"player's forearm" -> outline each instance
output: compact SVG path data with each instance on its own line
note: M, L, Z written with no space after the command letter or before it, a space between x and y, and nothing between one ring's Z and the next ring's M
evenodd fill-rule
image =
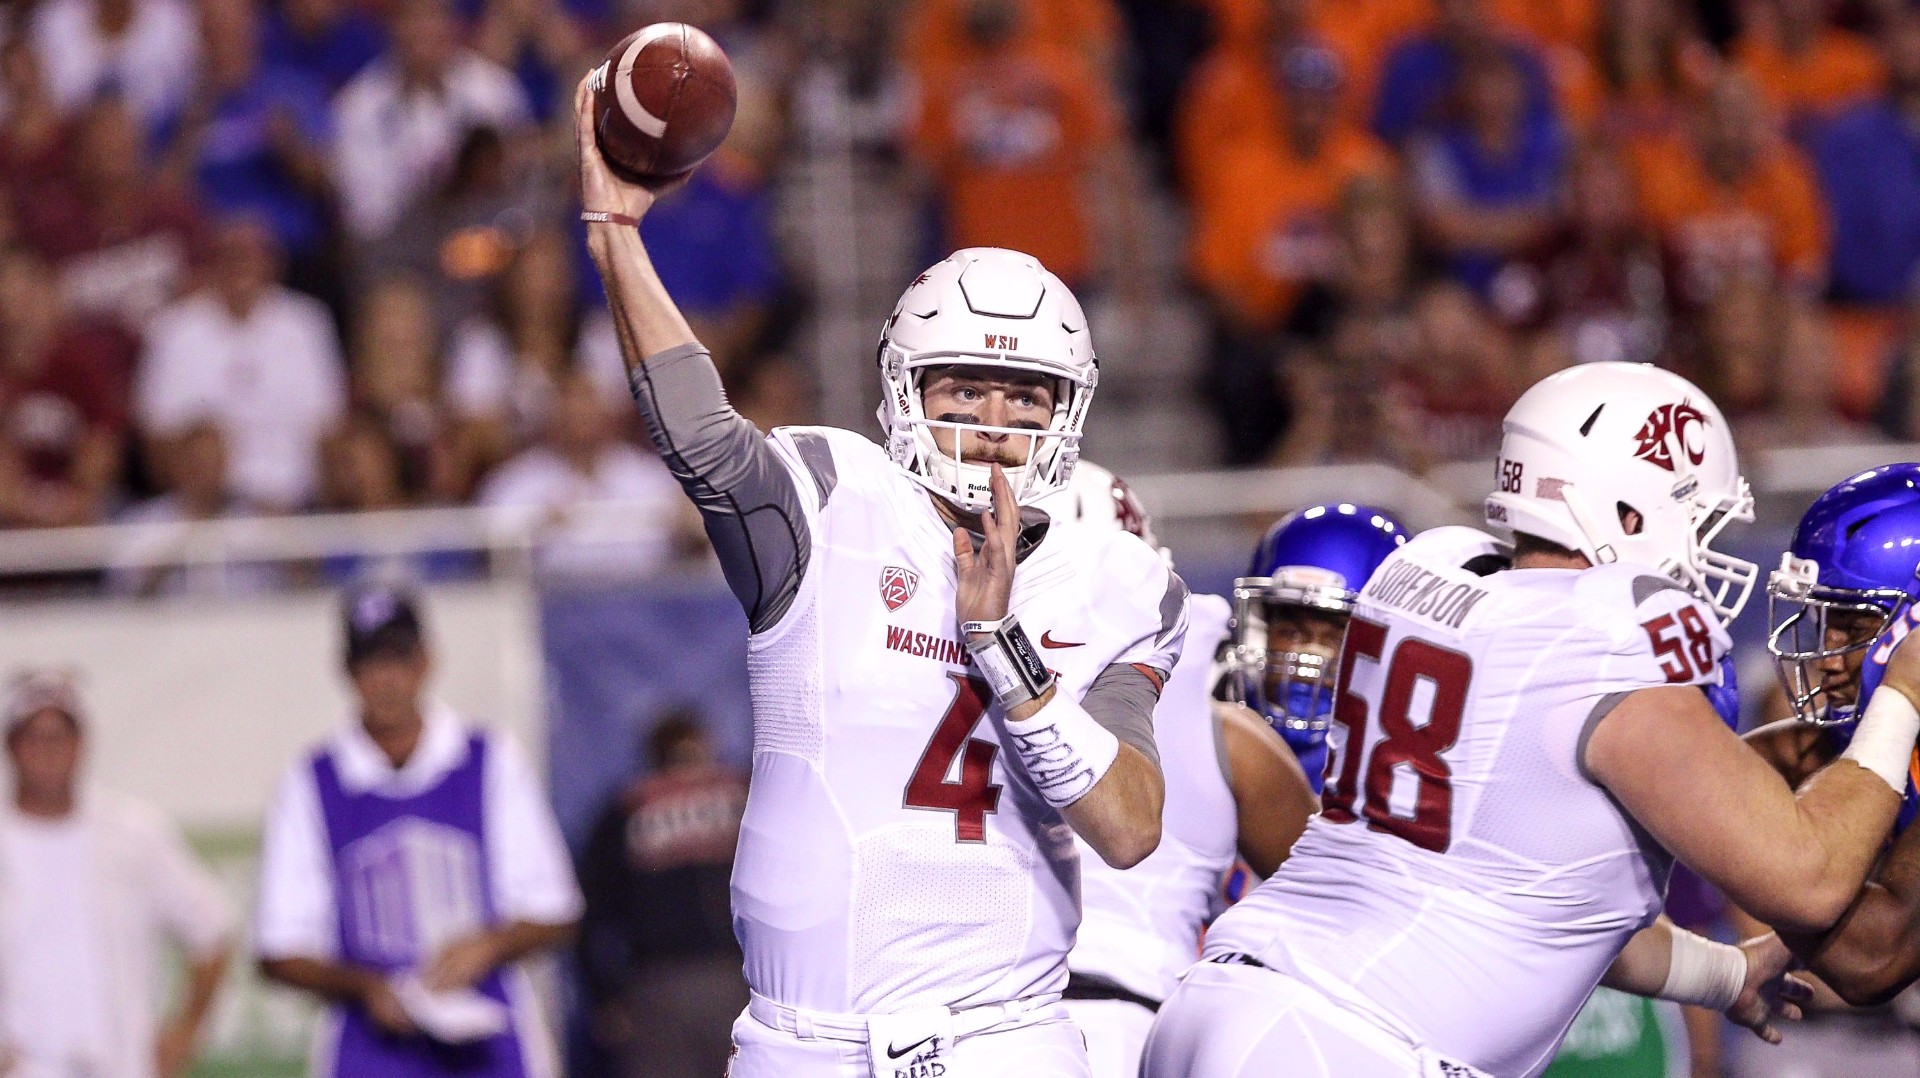
M1069 824L1109 865L1121 869L1132 867L1152 853L1159 843L1165 788L1160 769L1133 746L1122 743L1111 767L1083 797L1060 810Z
M1879 777L1844 758L1819 771L1795 796L1796 818L1778 847L1771 880L1756 880L1755 895L1728 895L1763 922L1792 931L1821 931L1838 922L1864 884L1898 812L1900 798Z
M1666 982L1670 967L1673 925L1663 913L1651 926L1634 934L1599 982L1606 987L1646 997L1654 997Z
M1840 917L1862 883L1900 802L1884 777L1843 758L1815 775L1796 794L1766 761L1732 736L1698 690L1676 686L1634 691L1601 718L1588 735L1585 760L1589 771L1669 850L1742 907L1769 925L1795 931L1822 931ZM1665 741L1666 752L1649 755L1644 746Z
M1235 801L1239 852L1250 868L1262 878L1271 876L1285 860L1312 816L1320 810L1319 800L1293 752L1264 721L1243 706L1216 702L1214 708L1227 754L1229 785Z
M682 345L697 343L691 328L657 276L636 228L611 222L588 225L588 246L606 289L610 313L626 364L631 371L649 357Z
M1799 958L1847 1002L1857 1006L1877 1005L1895 996L1920 973L1920 828L1909 828L1897 841L1870 882L1866 884L1834 927L1823 934L1782 934Z

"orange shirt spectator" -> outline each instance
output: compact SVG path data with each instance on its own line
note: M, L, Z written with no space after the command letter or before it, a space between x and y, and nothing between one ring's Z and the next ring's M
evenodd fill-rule
M1767 136L1754 90L1744 76L1723 76L1708 95L1694 137L1650 139L1633 148L1633 161L1641 202L1649 219L1660 229L1676 265L1673 283L1679 300L1690 307L1706 304L1730 279L1779 276L1795 287L1811 291L1823 278L1828 250L1828 223L1811 167L1796 149Z
M1097 72L1111 78L1121 48L1122 24L1113 0L917 0L905 28L903 53L909 67L923 79L936 78L978 57L969 43L969 20L1003 18L1002 6L1010 10L1018 27L1017 36L1022 47L1078 53Z
M1273 329L1286 317L1305 282L1328 274L1336 245L1332 219L1343 189L1358 175L1387 173L1391 159L1384 146L1367 133L1336 119L1337 70L1323 49L1295 47L1283 65L1287 91L1285 123L1268 139L1222 150L1211 182L1196 201L1189 256L1193 275L1229 317L1255 329Z
M1824 23L1824 5L1804 0L1773 0L1755 5L1752 20L1732 49L1733 62L1753 79L1767 103L1794 120L1817 117L1878 92L1886 80L1882 62L1875 49L1862 38Z
M1265 51L1254 47L1216 48L1193 72L1175 117L1173 146L1178 173L1191 198L1202 198L1213 185L1213 179L1236 150L1277 143L1285 110L1271 77Z
M1074 55L1008 47L958 68L924 86L914 133L915 145L943 189L948 234L952 247L1001 246L1028 252L1070 283L1086 281L1095 267L1082 186L1089 170L1114 149L1117 129L1116 108L1105 87Z
M1249 147L1229 158L1214 199L1196 209L1189 254L1195 279L1236 316L1259 328L1272 329L1284 319L1306 282L1325 273L1334 254L1334 214L1345 185L1357 176L1388 171L1391 159L1383 146L1367 133L1345 127L1332 135L1320 153L1307 159L1267 146Z
M1508 27L1531 37L1542 46L1561 46L1584 52L1592 47L1601 19L1601 3L1596 0L1492 0L1492 7L1497 20Z
M1205 107L1270 109L1271 105L1225 95L1226 88L1244 93L1244 86L1271 99L1275 91L1246 81L1242 72L1223 73L1216 69L1242 68L1256 71L1278 43L1309 35L1318 39L1339 58L1345 74L1343 113L1359 121L1371 113L1372 91L1378 79L1380 61L1400 38L1423 28L1432 21L1432 0L1205 0L1214 20L1214 49L1196 72L1193 85L1217 81L1229 84L1218 90L1188 90L1190 99L1222 93Z

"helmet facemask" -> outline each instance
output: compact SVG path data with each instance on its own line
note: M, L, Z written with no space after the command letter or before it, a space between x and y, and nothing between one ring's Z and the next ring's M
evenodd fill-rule
M1084 381L1048 360L1006 354L930 353L911 354L883 342L880 360L886 391L879 417L888 434L887 453L918 482L966 512L979 513L992 508L991 464L965 462L962 451L965 431L1025 440L1028 449L1023 466L1001 466L1019 504L1028 504L1066 486L1078 457L1083 424L1095 381L1090 370ZM990 376L1013 371L1031 372L1048 378L1053 392L1052 410L1046 428L1000 427L928 417L925 410L924 389L928 373L947 367L974 367Z
M1304 628L1314 619L1324 619L1343 632L1358 595L1328 571L1310 567L1286 567L1273 577L1242 577L1235 581L1233 635L1227 665L1230 698L1255 710L1292 741L1318 741L1329 724L1339 673L1339 637L1324 650L1309 643L1275 649L1272 640L1274 628L1292 623ZM1293 634L1296 640L1306 633Z
M1820 726L1841 725L1856 719L1861 668L1866 653L1912 600L1899 588L1851 589L1818 584L1818 563L1785 553L1780 568L1769 576L1768 590L1770 632L1767 645L1795 719Z

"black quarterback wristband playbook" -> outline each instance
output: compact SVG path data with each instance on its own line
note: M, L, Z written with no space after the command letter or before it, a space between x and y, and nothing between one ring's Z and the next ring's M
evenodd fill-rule
M1010 613L997 621L963 621L961 628L970 656L988 683L1002 709L1007 711L1044 695L1055 683L1055 675L1044 663L1014 614Z

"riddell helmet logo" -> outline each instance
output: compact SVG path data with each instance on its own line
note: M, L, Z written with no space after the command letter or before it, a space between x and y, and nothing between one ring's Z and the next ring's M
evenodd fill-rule
M1685 401L1675 404L1660 405L1653 410L1637 434L1636 456L1671 472L1676 470L1674 451L1676 444L1690 464L1697 466L1703 461L1705 453L1704 428L1709 421L1703 411Z
M897 610L911 600L917 588L918 579L917 574L909 570L895 566L883 567L880 577L880 596L890 612Z

